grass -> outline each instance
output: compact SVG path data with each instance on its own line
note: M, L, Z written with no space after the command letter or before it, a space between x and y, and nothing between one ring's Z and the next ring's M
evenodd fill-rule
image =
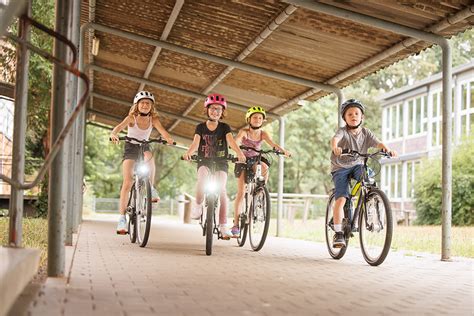
M40 262L40 266L39 271L45 271L47 262L47 243L48 237L47 226L47 220L42 218L23 218L23 239L22 246L26 248L35 248L41 250ZM0 217L0 246L8 246L9 218L7 217Z
M423 252L435 254L441 254L441 226L395 226L392 241L392 251L404 251ZM295 220L293 224L283 220L282 237L300 239L325 243L324 220L321 218L316 220L309 220L304 223L300 220ZM452 227L451 251L451 255L454 256L474 258L474 227ZM275 235L276 229L276 221L273 219L269 234ZM358 245L358 241L352 242L351 245Z

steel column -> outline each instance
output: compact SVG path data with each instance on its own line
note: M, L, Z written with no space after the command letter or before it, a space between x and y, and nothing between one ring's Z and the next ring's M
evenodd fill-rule
M281 226L282 217L283 203L283 194L284 184L283 186L284 178L284 157L279 156L278 167L278 186L277 191L278 195L277 200L277 226L276 235L277 237L281 236L281 231L282 233ZM280 146L284 148L285 144L285 122L284 117L279 117L279 140Z
M442 207L441 211L442 215L442 251L441 260L450 260L451 252L451 226L452 204L452 123L451 119L452 111L451 86L452 74L452 61L450 44L448 40L442 36L424 31L412 28L376 18L347 10L320 3L300 0L284 0L284 2L290 3L310 10L320 12L356 22L373 27L416 38L440 45L443 53L443 110L442 169ZM469 8L472 10L473 6Z
M65 153L67 146L61 148L51 165L49 183L49 213L48 222L49 226L48 233L48 276L53 277L57 277L64 276L65 270L65 249L64 245L65 239L66 218L67 212L66 208L67 190L67 159ZM53 73L51 115L51 143L55 142L65 124L67 95L66 83L67 79L66 72L61 68L54 64ZM55 30L64 36L67 36L71 18L70 3L69 1L56 0L56 19ZM66 60L69 58L66 46L57 40L54 40L54 56L62 60Z
M14 123L13 136L12 167L11 178L15 181L23 183L24 179L25 151L25 145L27 118L28 90L28 73L30 53L26 45L17 44L17 63L15 93ZM9 209L9 245L13 247L22 247L22 233L23 203L24 189L19 189L12 185L11 188L11 195ZM29 40L30 34L30 25L26 20L20 19L18 32L21 40ZM28 1L25 11L26 14L31 14L31 3Z

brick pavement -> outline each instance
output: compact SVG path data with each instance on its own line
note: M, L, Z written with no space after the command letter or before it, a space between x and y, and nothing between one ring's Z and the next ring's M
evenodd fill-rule
M473 273L474 261L469 259L456 259L452 262L441 262L438 255L407 256L393 251L380 267L372 267L365 263L359 249L351 247L343 259L337 261L330 258L324 244L280 238L269 238L261 252L253 252L248 245L239 249L235 240L214 242L213 256L206 256L200 227L196 225L185 225L169 221L159 221L153 226L149 243L145 249L129 242L128 236L114 235L115 222L95 220L82 223L68 284L65 279L50 279L34 294L31 303L19 314L40 315L273 315L473 315Z

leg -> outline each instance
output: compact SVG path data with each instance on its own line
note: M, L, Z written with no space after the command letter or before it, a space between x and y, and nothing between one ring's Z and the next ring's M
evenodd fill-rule
M262 170L262 174L265 178L265 182L269 181L268 180L269 174L269 170L267 169L269 169L268 165L264 162L262 160L261 164Z
M234 226L239 226L239 216L241 212L241 210L243 199L245 187L245 179L244 181L245 176L245 172L243 169L242 171L238 178L237 182L237 192L234 204Z
M204 188L206 180L208 177L210 172L209 168L205 166L201 166L198 170L197 175L196 196L196 204L199 204L198 205L203 203L204 193Z
M133 174L134 160L128 159L127 159L123 161L122 169L123 171L123 181L121 190L120 195L119 210L121 215L125 215L125 209L126 209L130 190L133 182Z
M148 167L149 165L150 175L150 182L152 186L154 186L155 174L155 162L153 158L152 153L149 151L145 151L144 154L144 160L147 161Z
M335 205L333 211L333 215L334 225L341 225L344 214L343 209L346 200L349 196L349 188L348 188L350 176L352 169L350 168L348 169L340 169L334 172L333 173L333 180L335 187L335 196L336 200ZM335 227L336 231L339 231L339 226Z
M226 189L227 177L227 173L223 171L217 171L216 174L216 178L218 182L221 187L220 195L220 199L219 220L219 224L224 226L227 222L227 194Z

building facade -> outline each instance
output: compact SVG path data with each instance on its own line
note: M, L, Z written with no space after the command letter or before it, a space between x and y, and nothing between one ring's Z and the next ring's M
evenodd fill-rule
M0 95L0 173L11 177L12 155L13 126L14 104L13 99L2 95ZM0 195L10 195L10 185L0 179Z
M383 161L381 172L381 187L388 195L392 203L392 207L398 220L403 219L408 223L417 217L414 205L414 189L416 182L416 172L421 163L423 158L441 154L442 136L442 79L441 74L436 74L421 81L380 96L379 100L383 108L382 115L382 140L391 148L397 151L400 156L396 159L390 159ZM455 146L465 137L474 137L474 59L470 63L459 66L453 69L453 87L452 94L453 116L453 142Z

